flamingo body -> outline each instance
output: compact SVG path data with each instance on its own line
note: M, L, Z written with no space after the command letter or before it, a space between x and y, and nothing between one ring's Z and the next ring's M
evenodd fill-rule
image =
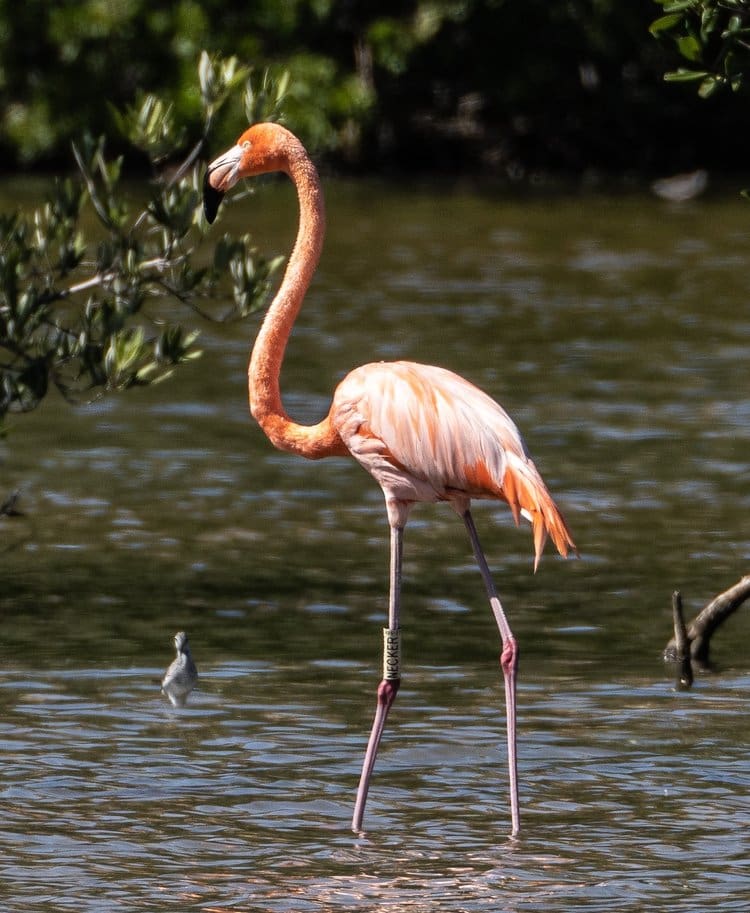
M464 521L502 641L501 664L504 676L512 832L520 830L516 751L516 696L517 645L498 597L469 508L472 497L506 500L517 523L522 515L532 522L536 568L548 535L563 557L576 548L569 530L528 453L517 427L502 407L474 385L446 369L404 361L367 364L350 372L336 388L329 414L315 426L299 425L288 416L282 402L279 379L285 348L321 254L325 229L325 205L317 172L299 139L277 124L258 124L245 131L234 146L208 164L204 185L204 211L209 222L213 222L223 195L242 178L275 171L287 173L297 189L300 217L297 236L282 282L265 316L247 367L250 411L275 447L311 459L350 454L377 480L384 494L391 533L388 627L384 631L384 670L356 797L352 828L360 832L373 768L385 723L400 684L400 602L403 530L414 502L447 501Z
M549 532L561 553L566 555L573 544L569 532L530 456L516 426L502 406L463 377L440 367L400 361L367 364L351 371L335 391L329 418L351 455L379 482L388 503L398 502L406 511L415 502L448 501L461 516L470 498L506 500L517 524L522 513L534 526L536 565Z

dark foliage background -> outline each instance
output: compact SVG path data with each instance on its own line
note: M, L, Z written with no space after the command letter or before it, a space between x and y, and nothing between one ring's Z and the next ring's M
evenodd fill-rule
M112 131L110 104L122 109L140 92L154 92L174 98L177 119L197 123L202 115L193 73L201 50L235 56L257 70L290 71L292 89L284 105L286 121L316 153L340 168L381 172L468 171L522 177L541 171L639 173L671 172L697 167L721 170L746 169L750 139L747 108L726 92L705 100L662 78L679 60L674 43L654 41L648 25L663 12L653 0L574 0L552 3L547 0L286 0L179 0L27 0L23 3L0 0L0 166L6 170L37 167L54 168L70 161L70 141L87 129L95 134ZM236 108L220 128L219 144L233 138L244 118Z

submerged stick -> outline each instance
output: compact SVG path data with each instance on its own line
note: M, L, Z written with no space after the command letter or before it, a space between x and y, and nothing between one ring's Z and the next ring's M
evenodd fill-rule
M691 643L687 631L684 619L681 594L678 590L672 593L672 602L675 650L675 660L678 665L678 687L685 689L690 688L693 682L693 674L690 653Z
M711 637L725 620L733 614L750 596L750 575L745 575L740 581L718 595L706 605L686 627L685 636L689 645L689 657L693 668L705 669L709 668L709 654ZM684 639L678 631L679 620L675 620L675 636L668 643L664 651L664 659L670 661L679 661L680 645L684 646ZM681 618L681 596L676 592L673 596L673 616L676 612ZM674 609L676 600L679 609Z

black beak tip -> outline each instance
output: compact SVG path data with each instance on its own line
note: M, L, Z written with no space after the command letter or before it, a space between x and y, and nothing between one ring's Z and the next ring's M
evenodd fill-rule
M209 224L213 223L215 219L222 199L224 195L221 191L216 190L209 182L209 173L208 169L204 177L203 188L203 206L206 219Z

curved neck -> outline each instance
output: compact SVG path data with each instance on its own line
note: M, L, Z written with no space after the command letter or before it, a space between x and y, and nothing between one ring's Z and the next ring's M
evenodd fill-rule
M292 421L284 410L280 390L280 373L287 342L320 258L325 232L325 206L318 173L301 145L295 141L289 147L281 168L288 174L296 188L299 204L299 225L296 240L280 286L265 316L252 351L248 371L249 400L251 412L273 444L279 449L291 451L313 458L333 452L338 436L331 429L327 419L315 426L303 426Z

